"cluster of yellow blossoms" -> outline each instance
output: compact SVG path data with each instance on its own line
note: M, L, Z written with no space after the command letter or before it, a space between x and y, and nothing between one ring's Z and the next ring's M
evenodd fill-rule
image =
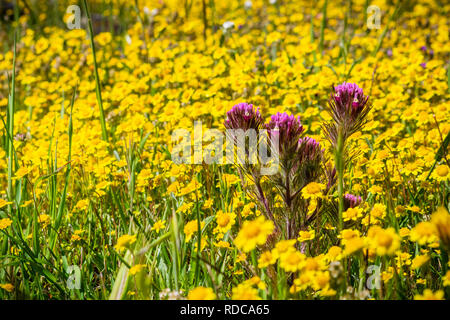
M420 0L401 8L400 16L388 0L370 1L382 10L381 29L367 29L366 0L353 0L350 12L334 1L230 1L210 1L206 9L208 26L204 25L202 1L175 1L141 0L136 8L129 0L91 1L93 10L103 10L99 21L94 21L96 54L108 140L103 139L96 93L93 54L86 29L69 30L66 25L68 1L60 1L54 17L26 14L0 31L0 116L6 120L13 59L12 28L18 28L15 83L14 150L16 164L12 177L8 177L7 150L0 150L0 258L12 261L7 271L0 270L0 298L24 293L31 288L42 295L80 298L57 287L66 280L66 273L51 274L78 264L86 274L84 287L92 286L83 297L103 298L106 291L116 294L115 275L130 276L128 297L155 298L165 288L186 290L188 299L349 298L348 287L361 297L364 289L374 298L444 298L444 291L450 284L448 257L450 246L450 216L448 212L450 170L444 141L450 130L448 67L450 35L449 4ZM344 81L356 82L370 95L373 106L365 126L351 137L352 160L344 178L347 191L364 199L360 205L346 209L342 217L346 227L338 233L338 242L331 241L337 224L322 209L316 223L301 231L295 239L272 240L276 229L252 195L244 191L249 184L230 165L178 164L171 161L172 132L182 127L193 133L194 121L202 121L202 129L223 128L226 111L242 100L254 104L266 115L286 111L300 117L306 133L325 147L327 159L332 157L320 123L331 120L324 107L330 87ZM303 188L300 195L309 205L303 210L310 214L337 194L326 194L327 185L313 182ZM380 286L365 288L368 266L380 267ZM25 284L35 272L34 261L42 261L43 279ZM60 202L67 167L71 169L65 202ZM2 142L9 140L4 123L0 123ZM283 199L273 197L274 208L280 209ZM9 182L14 189L15 199L8 198ZM77 87L72 113L69 100ZM60 222L57 213L60 205L65 205ZM69 121L73 122L73 136L68 135ZM127 266L128 273L120 272L120 265ZM31 253L40 257L29 263ZM60 226L53 241L54 225ZM327 4L325 24L323 8Z

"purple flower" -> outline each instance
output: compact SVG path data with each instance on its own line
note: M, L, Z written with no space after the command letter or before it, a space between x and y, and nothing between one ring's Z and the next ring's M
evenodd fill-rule
M274 135L278 135L280 150L280 155L287 155L294 151L297 147L298 141L304 129L301 123L299 115L297 118L293 115L289 115L286 113L278 113L271 116L271 121L266 125L270 138Z
M344 198L344 202L346 209L351 208L353 208L357 206L362 203L362 199L360 196L356 196L351 194L345 194Z
M309 137L305 137L298 140L298 144L296 161L292 170L296 173L294 181L298 181L298 178L306 184L313 181L317 179L321 172L321 165L323 161L324 149L321 148L319 143L314 139Z
M426 68L426 62L424 62L420 64L421 67Z
M333 92L328 102L329 107L329 111L334 121L323 126L326 133L327 137L334 147L337 147L339 133L341 133L344 141L350 136L357 131L360 130L370 109L370 105L368 104L369 96L364 95L363 90L356 83L343 83L333 88Z
M259 112L259 108L255 110L252 104L244 103L240 103L234 106L233 106L231 110L227 112L227 118L224 124L227 129L241 129L243 130L254 129L256 130L262 128L264 122Z
M350 112L350 113L354 119L362 110L366 104L369 97L364 95L363 90L359 86L354 83L347 83L345 82L335 87L334 99L338 112L344 114Z
M392 57L393 54L392 49L388 49L387 51L387 55L390 57Z

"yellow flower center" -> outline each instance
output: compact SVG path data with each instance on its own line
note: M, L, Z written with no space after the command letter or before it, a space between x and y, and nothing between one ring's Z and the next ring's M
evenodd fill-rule
M217 222L220 227L226 227L230 220L230 217L227 215L222 215L218 217Z
M251 224L246 227L248 228L245 228L245 234L247 237L248 238L253 238L257 236L260 233L261 229L259 225L255 224Z
M311 183L307 186L307 190L309 194L315 194L320 193L321 189L320 190L320 185L316 183Z
M393 238L389 235L380 235L380 237L378 239L378 244L383 247L390 247L393 241Z
M296 265L300 263L301 261L301 257L294 252L295 253L291 253L287 259L288 264L292 265Z
M439 176L444 177L448 174L448 170L449 171L447 166L443 165L436 167L436 171Z

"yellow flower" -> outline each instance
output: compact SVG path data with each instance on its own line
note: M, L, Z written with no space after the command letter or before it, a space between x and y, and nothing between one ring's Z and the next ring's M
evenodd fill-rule
M435 242L438 239L436 234L436 230L433 224L429 222L420 222L411 230L410 235L410 240L418 242L421 246L426 244Z
M222 210L219 210L216 215L216 220L217 226L214 228L213 233L219 233L224 234L229 231L235 222L236 214L231 212L222 212Z
M345 241L345 246L344 255L348 256L360 250L364 247L364 240L358 236Z
M9 202L3 199L0 199L0 208L2 208L6 206L7 205L12 204L12 202Z
M161 219L159 220L153 224L152 229L151 227L151 231L156 231L158 234L163 228L164 230L166 226L165 225L166 221Z
M432 214L431 219L431 224L434 226L437 233L442 242L446 245L450 247L450 215L447 210L443 207L439 207L436 212Z
M26 167L20 167L15 173L15 175L12 179L14 180L23 178L25 176L32 171L32 168Z
M236 184L240 181L240 179L237 175L231 174L223 174L222 179L226 184L228 186L230 186Z
M258 276L255 276L243 282L244 285L255 286L256 286L261 290L265 290L266 288L266 284L262 281L261 280Z
M422 295L418 294L414 296L414 300L443 300L444 294L445 293L441 290L434 292L433 291L429 289L425 289Z
M186 202L182 204L176 211L178 213L186 213L191 210L194 204L192 202L188 203Z
M301 242L305 241L312 240L315 238L315 230L311 230L307 231L299 231L299 237L296 239Z
M413 269L417 269L424 265L425 263L429 261L429 259L430 259L428 255L417 255L412 261L411 268Z
M391 267L389 267L387 271L383 271L381 274L381 280L385 283L386 283L393 278L393 268Z
M46 214L40 214L38 217L38 222L44 225L45 226L47 226L50 222L50 216Z
M2 218L4 219L0 219L0 230L3 230L10 226L12 224L12 220L8 218Z
M227 249L231 247L230 243L229 242L220 240L216 243L214 243L214 247L215 246L219 248L225 248Z
M245 283L243 283L232 289L232 295L231 299L234 300L261 300L261 299L258 295L258 290L249 285Z
M211 208L213 203L213 199L209 199L205 201L202 207L202 209L209 209Z
M129 248L136 240L136 235L122 235L118 240L116 246L115 244L115 249L119 252Z
M129 269L129 271L130 275L134 275L138 273L146 267L146 265L144 264L139 264L135 265Z
M355 222L358 218L362 217L362 212L363 212L362 208L356 207L354 208L349 208L344 212L342 214L343 220L346 221L354 220Z
M257 245L261 245L265 243L269 235L273 232L274 228L273 222L264 218L264 216L261 216L252 221L245 221L234 242L237 247L244 252L248 252L254 249Z
M298 251L290 251L285 253L280 256L280 266L288 272L295 272L303 267L305 263L306 257L305 255Z
M195 232L198 232L198 220L193 220L189 222L184 226L184 232L186 236L185 241L185 242L189 242ZM201 229L203 229L205 222L202 221L200 225Z
M425 285L426 285L426 279L421 278L417 278L416 280L416 284Z
M317 291L317 290L328 289L329 287L330 278L330 274L329 271L319 271L314 274L313 281L313 289Z
M359 237L360 234L358 230L348 229L343 229L338 237L342 239L342 243L345 244L347 241L357 237Z
M409 236L410 234L410 229L409 229L405 227L401 228L399 231L399 235L403 238L405 238Z
M286 252L293 251L295 250L294 244L295 246L296 240L294 239L290 239L292 240L282 240L278 242L273 250L273 251L277 253L277 255L280 255Z
M196 288L191 290L187 296L188 300L215 300L216 296L212 289L210 288L200 286Z
M242 253L238 255L236 259L236 263L239 263L246 260L247 259L247 255L244 253Z
M444 287L445 286L450 286L450 270L448 270L446 274L442 277Z
M370 212L371 217L375 218L376 219L382 219L385 217L386 213L386 206L383 204L378 203L376 204L375 204Z
M325 185L323 184L318 183L314 182L311 182L302 189L302 195L304 199L314 199L321 198L322 196L322 192L325 188Z
M89 200L85 199L81 199L83 200L79 200L76 204L74 208L76 210L82 211L87 209L87 208L89 204Z
M255 208L255 203L251 202L251 203L246 204L242 210L241 213L242 217L246 217L252 214L252 209Z
M391 255L395 253L399 249L400 245L400 236L396 233L394 228L384 229L378 226L374 226L369 229L367 238L369 245L369 247L376 251L376 254L380 256L387 255Z
M438 181L446 181L450 180L450 171L448 166L444 164L437 166L434 171L432 176Z
M331 246L328 251L327 256L328 257L330 261L337 261L341 259L342 257L342 250L340 247L336 246Z
M71 241L70 239L71 242L76 242L81 240L81 237L79 235L75 234L74 233L71 237Z
M4 284L0 284L0 288L1 288L9 292L12 292L14 290L14 286L12 284L8 283Z
M258 260L258 267L260 268L264 268L270 265L275 263L277 261L278 255L276 251L272 250L273 251L267 251L263 252Z

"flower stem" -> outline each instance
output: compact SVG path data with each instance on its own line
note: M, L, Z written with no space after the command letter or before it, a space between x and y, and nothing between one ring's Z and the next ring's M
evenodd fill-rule
M335 154L335 159L338 178L338 188L339 210L339 215L338 232L342 231L343 227L343 217L342 217L344 209L344 184L343 180L344 174L344 142L343 135L341 130L339 130L337 145L337 148Z

